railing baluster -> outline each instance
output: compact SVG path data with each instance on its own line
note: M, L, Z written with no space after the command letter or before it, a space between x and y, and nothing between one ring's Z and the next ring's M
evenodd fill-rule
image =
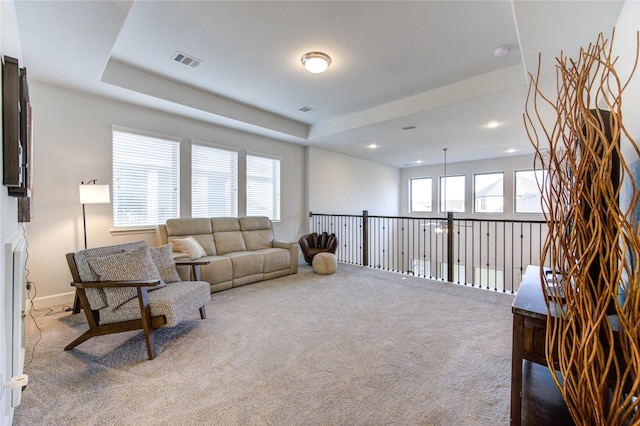
M423 218L380 216L371 216L365 209L362 215L338 215L309 213L309 232L324 232L335 233L338 239L339 249L336 254L338 261L415 275L430 279L443 280L498 291L515 293L519 285L524 268L529 264L538 264L542 259L544 238L549 228L544 221L456 219L449 212L446 218ZM551 255L547 251L545 265ZM446 262L446 270L442 266Z

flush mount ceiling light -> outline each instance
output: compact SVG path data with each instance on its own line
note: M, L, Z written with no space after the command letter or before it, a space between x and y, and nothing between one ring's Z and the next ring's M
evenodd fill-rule
M493 51L495 57L502 57L508 54L510 51L509 47L505 46L501 46L494 49L494 53Z
M301 62L309 72L314 73L321 73L325 71L331 63L331 59L329 55L321 52L308 52L301 57Z

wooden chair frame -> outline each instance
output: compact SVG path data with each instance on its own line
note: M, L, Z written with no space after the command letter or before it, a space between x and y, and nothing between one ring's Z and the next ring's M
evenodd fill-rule
M83 282L80 278L75 262L74 253L67 253L66 258L74 281L70 284L76 288L76 299L84 312L89 326L88 330L65 347L65 351L70 350L93 337L134 330L143 330L149 359L154 359L156 355L154 333L160 327L167 324L167 320L164 315L156 316L151 315L148 296L148 288L158 286L161 280L112 281ZM85 292L85 288L104 288L107 287L136 287L140 309L141 318L117 323L101 324L98 310L92 310ZM175 265L191 265L194 280L199 281L200 275L198 266L209 264L211 261L202 261L178 260ZM199 308L201 319L206 319L206 310L204 305Z

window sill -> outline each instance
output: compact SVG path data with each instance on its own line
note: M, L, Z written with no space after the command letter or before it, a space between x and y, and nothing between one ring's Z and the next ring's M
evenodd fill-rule
M110 233L114 236L124 235L145 234L155 234L156 230L156 226L148 226L144 227L125 227L111 228Z

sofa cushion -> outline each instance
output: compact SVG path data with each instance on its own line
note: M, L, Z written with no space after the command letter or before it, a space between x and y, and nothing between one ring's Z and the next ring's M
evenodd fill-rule
M291 260L291 251L279 248L268 248L266 249L261 249L255 252L261 254L263 257L264 261L263 267L264 273L268 273L281 270L290 268Z
M193 235L196 234L211 234L212 232L211 222L209 218L178 218L176 219L168 219L166 222L167 235L176 237Z
M157 247L150 247L149 250L154 263L157 268L163 282L168 283L176 282L181 280L178 274L172 252L172 246L169 244Z
M261 254L254 252L242 251L244 252L237 252L226 254L232 260L234 280L242 277L260 274L264 273L263 272L264 260Z
M268 217L264 216L248 216L239 218L240 227L242 231L263 230L268 229L272 229L271 221Z
M239 219L234 217L216 217L216 218L210 218L212 230L214 233L228 231L241 231Z
M214 238L216 249L218 255L222 255L235 252L241 252L246 251L246 248L242 233L243 232L237 231L229 231L225 232L218 232L214 233Z
M173 251L188 254L192 261L198 259L207 255L206 251L202 247L193 237L189 236L189 237L177 239L172 239L171 244L173 248Z
M246 247L247 250L251 251L268 248L271 248L274 238L273 233L271 229L264 230L258 230L244 231L242 232Z
M233 277L233 272L231 259L226 256L208 256L202 259L210 261L210 264L200 268L200 280L208 282L212 285L220 283L232 281Z
M161 280L158 270L154 263L148 247L144 246L136 249L89 259L89 263L102 281L155 280ZM104 290L108 305L112 308L116 308L137 296L137 289L134 287L125 287L113 288L105 287Z

